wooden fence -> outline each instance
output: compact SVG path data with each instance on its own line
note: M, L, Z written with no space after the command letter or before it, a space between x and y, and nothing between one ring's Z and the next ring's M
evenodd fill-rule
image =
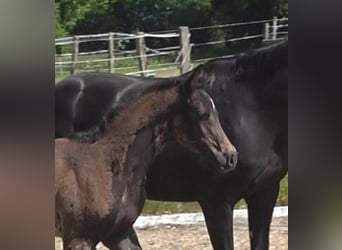
M125 72L125 74L147 76L154 76L156 71L172 68L178 68L178 74L183 74L191 69L191 51L193 47L208 46L222 43L233 42L244 40L261 39L265 42L274 41L280 39L288 34L288 19L274 17L273 19L250 22L226 24L212 26L191 28L184 26L178 28L178 30L166 31L155 33L145 33L140 31L135 34L121 33L114 33L112 32L103 34L83 35L55 39L56 52L55 61L56 70L68 68L67 72L72 75L81 70L81 64L86 65L92 63L101 63L100 67L96 71L106 70L107 72L114 73L117 69L116 64L122 60L132 59L137 61L138 66L129 66L121 69L130 70L130 67L134 72ZM248 25L257 25L264 25L263 34L251 35L226 40L210 41L203 43L192 44L190 40L191 32L195 32L198 30L236 27ZM170 39L177 39L177 43L173 46L169 47L155 49L147 48L145 38ZM148 59L155 56L162 56L165 55L174 55L173 61L165 64L158 64L160 67L152 69L148 68ZM80 52L80 44L90 42L107 42L107 49L103 50ZM123 41L129 41L135 39L135 50L120 50L114 45ZM72 53L57 53L57 47L72 46ZM87 70L84 66L82 71L94 71L92 68ZM202 60L208 60L213 58L203 58ZM221 57L230 57L228 55Z

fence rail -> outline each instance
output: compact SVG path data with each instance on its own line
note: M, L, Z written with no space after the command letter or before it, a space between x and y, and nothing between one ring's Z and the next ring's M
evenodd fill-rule
M288 34L288 19L275 17L272 19L245 22L190 28L184 26L174 30L146 33L140 32L133 34L118 32L113 32L98 34L84 35L80 35L55 39L56 54L55 59L55 69L57 78L66 76L77 72L96 71L118 72L130 75L153 76L173 75L182 74L193 68L194 65L209 60L219 58L228 58L232 56L231 54L215 57L211 56L202 58L192 59L192 50L207 46L227 46L234 43L244 41L259 41L267 43L279 40ZM204 30L223 29L228 29L234 27L247 27L251 25L262 25L264 31L260 34L246 34L240 37L230 37L213 41L208 41L196 43L191 43L191 33ZM173 45L164 47L152 48L148 47L146 43L146 39L157 39L161 41L164 39L174 41ZM108 48L104 48L94 51L80 51L80 44L92 43L93 42L99 42L104 44ZM125 50L122 45L131 42L135 42L135 49ZM153 58L160 58L163 57L168 59L164 62L160 63L150 63ZM67 47L70 52L60 52ZM160 72L168 72L168 74L163 74Z

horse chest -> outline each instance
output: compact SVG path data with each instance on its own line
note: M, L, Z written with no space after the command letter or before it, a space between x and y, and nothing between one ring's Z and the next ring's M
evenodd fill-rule
M112 160L111 164L112 178L112 192L114 199L111 214L107 217L107 221L111 221L111 231L116 232L124 232L130 228L138 216L142 209L146 195L145 192L145 186L146 172L154 156L154 148L152 138L152 129L146 128L130 139L128 143L116 144L115 156Z

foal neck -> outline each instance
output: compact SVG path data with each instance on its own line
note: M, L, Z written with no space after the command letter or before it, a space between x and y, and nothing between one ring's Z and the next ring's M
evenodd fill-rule
M129 104L114 116L109 123L106 130L105 129L104 137L109 136L125 136L137 133L138 131L147 126L155 126L168 120L176 111L176 110L180 105L181 98L180 97L179 86L173 86L169 88L151 92L144 94L133 102Z

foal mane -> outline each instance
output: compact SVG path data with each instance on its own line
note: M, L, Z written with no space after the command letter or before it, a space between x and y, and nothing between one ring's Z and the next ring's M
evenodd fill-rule
M133 83L129 85L116 95L111 105L103 117L100 122L87 131L77 132L72 135L72 138L80 141L93 143L102 136L104 132L113 119L119 116L125 112L130 107L135 103L140 101L144 97L155 92L157 93L163 90L168 89L174 87L183 79L181 77L169 78L164 78L152 79L143 83L141 83L139 78L132 77Z
M236 76L242 78L265 79L263 78L271 76L279 70L282 69L288 65L288 38L285 41L257 49L248 53L238 54L235 59L234 71Z

